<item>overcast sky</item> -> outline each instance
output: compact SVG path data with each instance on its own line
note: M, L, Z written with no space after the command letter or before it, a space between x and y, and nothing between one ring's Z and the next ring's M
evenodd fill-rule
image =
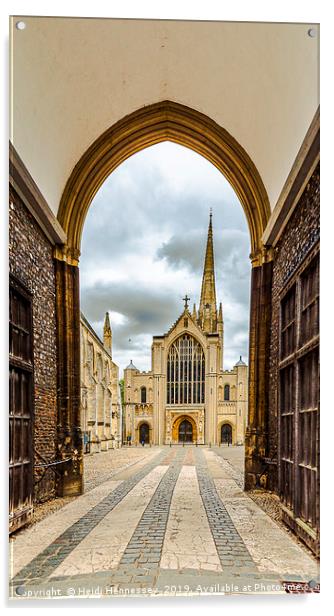
M167 142L146 149L128 159L111 174L98 192L90 208L85 222L81 248L80 270L81 282L81 309L101 338L105 312L109 310L113 336L113 358L120 368L120 375L131 359L139 370L150 370L152 336L166 333L182 312L184 294L191 296L190 307L199 303L210 207L213 211L213 223L217 302L223 302L225 336L224 369L231 369L241 354L247 362L248 352L249 288L250 284L250 247L248 227L243 210L233 190L219 171L201 156L181 146Z

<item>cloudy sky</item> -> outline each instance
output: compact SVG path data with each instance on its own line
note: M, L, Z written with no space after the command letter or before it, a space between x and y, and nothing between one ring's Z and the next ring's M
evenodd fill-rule
M164 334L183 311L183 295L191 296L190 306L199 303L210 206L213 211L213 222L217 302L223 302L225 337L224 369L231 369L241 354L247 362L248 350L249 290L250 280L250 246L247 222L241 206L231 187L219 171L199 155L181 146L166 142L151 147L131 157L112 173L96 195L87 215L82 239L80 264L81 286L81 309L101 338L105 312L109 311L113 334L113 358L122 370L132 360L138 369L150 370L152 335Z

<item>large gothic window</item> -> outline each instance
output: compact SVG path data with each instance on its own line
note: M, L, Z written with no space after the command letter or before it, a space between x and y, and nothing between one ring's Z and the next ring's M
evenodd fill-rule
M203 350L200 344L189 334L185 334L177 339L171 346L168 354L167 369L167 404L193 404L204 403L205 395L205 359Z

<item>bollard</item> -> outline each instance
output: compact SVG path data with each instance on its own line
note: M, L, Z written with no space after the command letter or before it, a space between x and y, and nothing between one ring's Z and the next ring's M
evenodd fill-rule
M211 441L209 444L209 448L211 448Z
M184 440L183 442L183 448L184 446Z
M171 442L170 440L169 446L171 447Z

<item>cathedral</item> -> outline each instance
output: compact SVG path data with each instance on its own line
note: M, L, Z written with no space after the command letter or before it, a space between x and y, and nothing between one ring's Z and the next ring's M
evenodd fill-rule
M121 446L122 439L121 434L122 412L119 382L119 368L112 358L112 333L108 311L105 316L103 335L103 342L99 337L82 312L80 320L80 353L81 361L80 365L81 387L81 426L83 438L84 453L96 453Z
M210 217L199 308L194 305L191 313L188 306L189 296L184 296L184 310L166 334L153 336L152 351L152 369L148 372L140 372L131 361L124 371L125 435L127 443L167 444L188 443L215 445L222 443L243 445L247 421L248 381L248 368L241 357L231 370L223 370L224 342L224 327L222 302L217 309L215 279L212 216L210 212Z

